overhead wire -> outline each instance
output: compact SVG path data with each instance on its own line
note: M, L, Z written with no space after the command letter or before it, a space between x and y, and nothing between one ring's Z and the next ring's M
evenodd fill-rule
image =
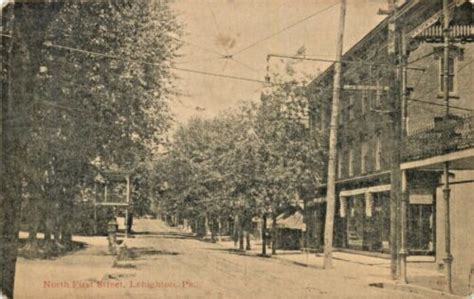
M207 2L207 6L212 16L213 22L215 28L216 34L216 38L220 34L216 17L214 12L209 2ZM226 56L229 55L229 54L226 47L224 46L223 48L225 52Z
M335 3L323 9L317 11L296 22L293 23L273 33L261 39L256 41L241 49L236 51L231 55L234 56L240 54L245 51L256 46L257 45L274 37L275 36L280 34L306 21L322 13L327 11L332 8L339 4Z
M214 58L210 58L198 60L192 60L180 61L174 63L178 65L193 63L197 63L213 61L224 59L223 57L212 57Z
M220 52L206 47L198 45L188 41L186 41L182 39L172 36L166 35L171 38L189 45L199 49L203 51L209 52L222 57L225 56L222 52L221 54Z
M250 66L245 63L243 63L243 62L232 57L232 58L229 59L243 66L248 69L253 71L257 73L259 73L259 70L256 69Z
M92 51L76 48L55 44L48 42L43 43L46 47L55 48L61 49L84 54L91 55L99 56L111 59L124 61L129 62L134 62L154 66L160 66L159 64L141 60L137 59L126 58L108 54ZM224 78L258 83L265 83L265 81L261 80L243 77L223 74L214 73L205 71L191 69L172 66L169 66L169 68L174 70L191 73L199 74L208 76Z
M408 101L418 102L426 104L431 104L429 105L445 107L447 106L444 104L432 102L427 101L413 98L409 98ZM470 112L474 111L474 109L471 109L463 107L455 106L450 105L449 107L455 109L463 110L466 111L470 111Z

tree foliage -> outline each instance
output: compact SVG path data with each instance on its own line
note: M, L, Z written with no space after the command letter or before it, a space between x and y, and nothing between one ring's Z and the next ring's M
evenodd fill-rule
M168 154L161 159L156 172L162 172L162 182L167 181L168 187L161 197L161 208L166 212L172 213L185 211L187 216L204 215L218 217L240 214L247 220L265 213L275 216L291 206L295 206L300 199L314 197L315 188L319 181L322 167L323 155L318 145L319 137L309 132L307 114L308 109L305 91L301 83L294 81L282 81L262 94L261 99L258 103L242 103L240 107L211 119L193 118L177 130Z
M72 220L77 212L74 205L92 186L97 169L110 169L135 170L135 179L132 183L132 199L137 203L136 212L145 213L150 202L150 184L147 180L147 166L156 154L170 125L169 99L173 96L173 76L169 68L180 44L171 36L180 35L181 29L166 1L152 1L130 0L119 1L65 2L50 9L55 10L54 17L41 23L46 25L36 30L30 27L24 30L25 35L21 42L30 49L24 67L28 69L30 112L22 121L31 126L21 138L27 140L25 161L21 179L24 183L26 207L24 219L28 222L33 236L41 225L47 233L54 231L59 238L70 239ZM34 13L36 7L31 7L32 18Z

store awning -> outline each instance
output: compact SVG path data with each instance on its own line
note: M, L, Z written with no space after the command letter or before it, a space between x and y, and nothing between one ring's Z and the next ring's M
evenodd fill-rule
M286 213L280 214L277 218L277 227L282 228L305 230L306 226L303 220L304 215L300 212L299 211L290 214Z
M388 183L387 185L380 185L364 188L348 190L344 190L339 193L340 198L341 197L347 197L359 195L367 193L374 193L385 192L390 191L391 187Z

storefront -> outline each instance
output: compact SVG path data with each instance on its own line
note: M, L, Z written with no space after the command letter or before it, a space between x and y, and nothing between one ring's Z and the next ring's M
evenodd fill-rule
M373 187L351 190L347 190L341 191L339 195L340 203L340 217L344 219L345 225L342 227L345 232L342 246L349 249L370 251L377 252L388 252L388 243L390 231L390 214L389 203L390 199L389 194L390 185L381 185Z
M357 189L340 191L339 196L339 215L342 224L338 227L343 231L342 238L341 247L356 250L360 250L374 252L389 253L390 225L390 184ZM408 210L408 245L410 254L431 254L434 252L435 236L434 228L435 214L435 208L433 200L433 191L420 188L416 188L411 190L409 197L410 204Z
M326 210L326 202L324 197L320 197L307 202L304 211L304 222L306 225L306 229L303 242L303 247L310 250L321 251L323 250L324 238L324 230Z

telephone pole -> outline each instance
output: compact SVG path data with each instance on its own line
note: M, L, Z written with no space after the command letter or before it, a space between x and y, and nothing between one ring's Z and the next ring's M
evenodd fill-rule
M446 271L447 291L452 294L452 264L453 258L451 253L450 224L450 196L449 173L449 162L445 162L443 174L444 178L443 195L445 230L445 256L443 260ZM450 79L449 68L450 68L449 61L449 50L450 46L449 29L449 13L448 0L443 0L443 36L444 40L443 49L443 97L445 105L445 116L444 121L446 130L448 129L449 115L449 83Z
M324 268L328 269L332 268L333 232L334 228L335 206L335 202L336 198L335 193L336 162L337 152L337 138L340 96L341 88L341 61L343 49L343 42L345 21L346 5L346 0L341 0L338 34L337 38L336 57L334 65L333 93L330 126L329 146L328 167L327 185L325 230L324 237Z
M391 265L391 275L394 280L398 278L400 274L401 262L399 254L400 242L400 205L401 181L400 161L401 131L400 82L399 73L400 74L398 56L399 52L400 36L397 21L397 0L387 0L388 6L388 10L379 10L379 14L384 14L388 15L388 30L387 43L389 67L387 79L390 84L389 98L392 124L392 140L391 146L392 150L390 168L391 168L390 179L391 184L390 193L390 243Z
M407 243L407 215L409 203L409 195L407 171L403 170L401 174L401 189L400 198L401 202L400 221L400 247L399 251L400 265L400 282L404 283L408 283L407 276L407 258L408 254ZM403 140L407 137L407 133L408 99L409 93L407 85L408 81L407 65L408 61L408 49L406 33L404 27L401 30L401 50L399 54L399 60L401 71L401 116L401 137Z

